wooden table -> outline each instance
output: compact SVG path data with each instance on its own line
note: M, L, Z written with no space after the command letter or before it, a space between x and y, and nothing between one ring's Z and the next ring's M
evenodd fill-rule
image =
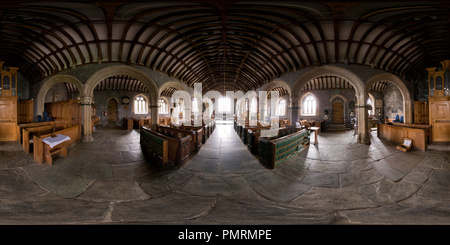
M310 127L310 130L313 131L314 131L315 137L314 145L316 145L317 142L318 144L318 140L317 136L320 129L320 127Z
M70 137L64 135L58 134L54 137L50 136L50 137L45 138L41 141L44 143L44 161L51 166L52 164L52 156L59 153L60 156L67 157L67 153L66 142L70 140Z

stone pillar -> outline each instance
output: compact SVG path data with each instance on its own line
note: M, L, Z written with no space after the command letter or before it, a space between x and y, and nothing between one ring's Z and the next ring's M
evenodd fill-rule
M82 142L88 142L93 141L92 132L92 124L91 111L93 102L92 97L86 96L81 98L81 104L82 132Z
M294 104L290 107L291 111L291 123L292 127L296 128L296 124L299 118L299 114L300 106L298 105L294 105Z
M413 109L414 101L412 100L404 100L404 123L409 124L413 124Z
M356 108L358 115L357 119L358 121L358 128L357 143L359 143L369 145L370 143L370 133L368 125L368 109L366 104L367 98L368 97L367 93L363 93L365 94L361 94L357 95L357 104Z
M157 124L158 126L159 116L159 106L157 105L152 105L150 106L151 112L151 124L150 126L152 130L156 130Z
M298 98L294 97L292 97L291 105L288 107L290 110L291 120L291 124L294 129L296 126L296 122L298 121L300 112L300 107L298 103Z

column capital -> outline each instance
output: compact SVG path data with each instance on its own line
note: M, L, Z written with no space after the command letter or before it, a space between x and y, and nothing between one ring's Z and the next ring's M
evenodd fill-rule
M94 104L93 99L93 97L88 96L84 96L82 97L81 98L81 103L79 103L83 106L84 105L90 105Z

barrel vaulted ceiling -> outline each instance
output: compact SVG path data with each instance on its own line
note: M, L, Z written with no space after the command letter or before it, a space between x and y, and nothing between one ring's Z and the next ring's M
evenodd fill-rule
M289 72L308 67L329 64L359 64L390 72L415 83L423 81L426 68L439 66L439 62L450 57L450 5L445 1L258 1L251 0L219 1L208 0L188 1L88 1L0 1L0 57L7 65L19 67L21 72L32 84L66 69L73 69L86 64L115 62L143 66L162 72L191 86L195 83L201 83L204 91L253 90ZM130 77L130 83L136 82Z

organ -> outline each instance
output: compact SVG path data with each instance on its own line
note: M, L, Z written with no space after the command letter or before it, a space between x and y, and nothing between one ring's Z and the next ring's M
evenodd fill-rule
M431 134L431 140L434 142L450 142L450 72L450 60L446 60L441 62L442 67L436 68L428 68L429 96L429 123L432 127Z

